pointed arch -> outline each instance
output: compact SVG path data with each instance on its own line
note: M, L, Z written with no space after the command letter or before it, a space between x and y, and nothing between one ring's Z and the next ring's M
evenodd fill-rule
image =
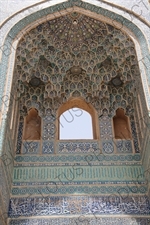
M59 109L58 108L57 117L58 119L56 120L57 124L56 126L58 127L57 139L60 139L60 126L62 126L60 119L60 116L65 112L70 109L74 109L74 113L76 110L76 116L79 116L80 116L82 112L83 114L82 110L86 111L91 117L91 123L92 123L91 128L92 126L93 139L99 139L99 133L98 118L96 112L96 111L91 104L88 103L81 98L71 98L71 99L62 105L61 105ZM71 115L70 119L74 119L73 115ZM88 117L88 121L90 118L90 117ZM77 115L77 111L78 111L78 115ZM86 130L86 127L85 128Z
M39 115L38 116L38 112L35 108L31 108L29 111L27 116L25 117L24 122L23 141L24 140L40 140L41 136L41 119Z
M116 115L113 118L113 125L114 129L115 139L132 139L130 126L129 123L129 118L126 116L125 115L124 109L120 108L119 107L116 111Z

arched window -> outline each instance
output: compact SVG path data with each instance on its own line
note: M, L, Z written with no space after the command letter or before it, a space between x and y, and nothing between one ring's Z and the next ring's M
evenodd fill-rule
M29 110L28 114L25 119L24 122L24 126L23 139L26 140L40 140L41 134L41 119L38 115L38 111L35 109L33 108Z
M62 105L58 111L58 139L85 139L98 139L99 135L98 134L98 120L97 115L94 109L91 104L88 104L83 100L79 98L73 98L67 102Z
M116 139L130 139L132 138L131 135L129 123L129 118L126 116L125 115L124 110L120 108L118 110L117 108L116 114L113 119L114 130L115 138Z
M91 115L86 111L82 109L78 108L73 108L66 111L62 114L61 115L59 121L60 119L60 139L93 139L93 134L92 119Z

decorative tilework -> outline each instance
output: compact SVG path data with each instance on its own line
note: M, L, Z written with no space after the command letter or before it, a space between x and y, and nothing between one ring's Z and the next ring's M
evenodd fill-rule
M58 153L79 153L79 152L83 153L87 153L90 152L88 153L95 151L99 149L99 145L98 142L90 141L92 142L85 141L81 142L77 141L71 142L71 141L69 142L65 141L67 142L60 141L58 144Z
M102 148L103 152L109 154L113 153L114 149L113 142L109 140L109 142L107 139L106 141L102 141Z
M109 85L118 72L121 62L122 69L129 73L128 77L125 73L120 73L119 76L123 84L118 94L113 97L115 97L111 107L113 111L121 104L129 108L133 108L133 96L135 95L134 88L134 84L132 81L130 66L132 69L132 73L133 79L139 72L138 65L133 43L126 34L116 28L80 13L74 12L73 13L56 18L47 22L45 22L34 28L21 39L18 45L16 55L15 70L13 82L13 86L18 88L22 95L20 106L23 112L23 108L30 108L33 104L33 102L39 106L40 110L45 110L49 108L55 111L58 109L59 105L63 103L71 97L77 96L81 96L89 102L93 104L94 108L100 113L102 109L107 108L109 112L110 104L109 98L111 93L118 92L113 85L109 86ZM51 113L48 117L47 125L44 123L44 140L54 138L55 126L53 123ZM102 132L104 131L106 139L111 136L111 119L103 116L102 121ZM43 84L42 88L36 87L31 87L27 82L32 83L32 79L39 79L39 82ZM78 77L78 80L73 71L73 61L77 61L80 66ZM78 29L76 29L73 23L75 18L78 23ZM114 44L118 48L112 48L112 40L114 40ZM92 27L92 35L89 29L89 23ZM35 48L38 48L38 54L35 54ZM128 82L132 82L132 86L128 87ZM122 38L127 45L122 45ZM125 100L123 93L126 93L127 100ZM63 58L67 51L68 57ZM77 30L80 35L80 40L78 37ZM26 89L28 90L28 96L26 96ZM57 34L61 32L61 38ZM39 36L43 40L39 42ZM32 41L32 37L35 37L34 42ZM84 32L82 27L84 23ZM127 50L127 56L124 54ZM23 88L25 83L27 87ZM103 42L99 42L102 38ZM133 63L134 68L131 67ZM79 42L78 46L75 45ZM123 59L125 56L126 60Z
M23 183L30 182L47 182L54 181L58 183L60 183L60 179L65 183L72 182L76 184L78 183L80 184L83 182L117 182L130 182L137 181L137 176L138 178L139 183L140 182L144 181L143 173L143 169L141 165L116 166L104 165L106 166L95 166L75 165L69 166L71 165L58 166L60 165L50 166L52 165L46 166L44 164L39 167L34 164L31 165L22 166L18 167L14 167L14 174L13 181L14 183L21 182L25 182ZM87 158L87 162L91 162Z
M64 160L64 156L60 155L56 156L16 156L15 160L17 164L18 163L24 162L22 163L38 162L49 162L60 163L65 161L66 163L69 162L77 162L75 161L82 162L86 162L87 165L86 157L87 159L88 155L92 158L90 159L89 159L91 164L97 162L101 165L103 165L103 161L104 162L116 163L116 161L122 163L126 162L126 165L130 162L132 161L139 162L141 161L141 157L140 154L136 154L120 155L109 155L109 158L107 155L96 153L97 157L92 153L91 153L87 155L65 155L65 159Z
M2 207L2 211L7 209L9 202L10 195L10 191L11 185L9 181L11 174L10 176L10 171L9 173L6 169L5 171L6 165L1 165L1 158L0 160L0 201L2 204L1 203L0 207ZM10 159L9 162L10 164ZM7 166L8 168L8 165Z
M20 154L21 152L22 138L23 126L23 122L20 122L19 125L18 134L17 143L17 147L16 154Z
M135 124L135 122L133 121L131 121L131 128L133 140L135 151L136 153L140 152L139 149L139 147L137 135Z
M100 182L96 181L98 182L88 182L87 181L88 185L82 185L75 184L73 187L72 182L67 184L68 185L57 184L57 186L53 183L46 183L46 181L44 186L42 182L39 183L40 186L37 186L37 183L23 183L19 187L19 183L13 184L12 192L12 196L21 196L33 194L35 195L39 195L43 194L47 196L50 196L51 194L55 195L62 194L67 194L65 195L72 194L117 194L115 195L124 194L130 196L139 194L145 194L147 193L147 189L146 185L143 184L141 185L137 182L136 187L135 184L136 182L134 182L133 187L131 184L127 184L127 181L124 185L120 186L121 181L120 183L119 181L119 186L114 182L113 186L109 184L105 185ZM26 184L27 187L22 187ZM16 186L15 185L18 185L18 187Z
M71 2L63 3L64 4L63 6L67 8L73 6L74 4L84 8L88 8L92 11L96 11L95 12L103 15L107 15L108 17L116 19L122 23L122 19L124 21L124 25L128 27L133 30L139 39L139 35L140 36L140 40L142 44L144 51L143 56L145 52L146 47L145 49L144 46L146 43L144 37L142 33L136 26L126 19L121 16L117 15L117 17L116 18L116 14L105 9L99 8L101 7L94 6L90 4L81 2L80 1L76 1L76 3L73 3L70 1ZM40 16L45 14L46 15L50 13L54 12L58 10L59 11L62 7L61 3L60 5L54 6L45 10L42 13L42 10L39 14L39 10L36 14L35 12L33 17L33 15L27 16L29 17L24 19L27 21L21 21L14 26L14 27L11 31L9 35L14 37L14 34L16 34L26 25L28 25L25 23L30 23L35 19L36 19ZM6 41L5 45L8 46L8 44ZM7 63L7 58L6 61ZM146 53L148 55L146 51ZM143 44L144 42L144 45Z
M49 140L54 139L54 138L56 131L55 122L55 118L50 114L52 113L47 113L47 114L43 119L43 132L42 139L45 140Z
M111 218L109 215L109 218L97 218L93 212L92 218L89 218L85 215L80 215L79 217L75 218L60 218L34 219L11 219L9 223L9 225L50 225L91 225L122 225L120 224L127 225L149 225L150 221L150 219L146 218L141 218L141 219L133 217L133 216L129 218Z
M32 141L23 141L23 145L22 143L23 147L22 152L24 154L38 154L40 149L40 142Z
M9 217L24 216L42 216L55 215L59 216L64 215L92 215L93 212L96 215L118 214L121 215L121 214L136 215L134 214L143 215L150 214L150 203L148 197L144 196L140 197L127 197L123 198L118 196L111 195L103 197L99 196L82 196L64 197L60 196L58 197L49 197L45 198L41 197L29 198L11 198L10 200L9 213Z
M102 139L111 139L112 137L112 129L111 118L107 116L103 116L101 117L100 118L100 135Z
M42 153L45 154L53 154L54 152L54 143L49 141L43 141L42 144Z
M77 2L72 5L76 4L82 7L87 8L96 12L101 13L106 15L106 14L111 17L111 13L111 12L106 11L103 9L90 5L89 5L86 3L82 3L79 1L75 1ZM39 18L37 17L43 15L47 13L47 10L44 10L44 11L38 14L33 15L28 18L26 18L26 21L30 23L33 20ZM52 9L53 8L50 8L49 13L55 11L59 10L58 11L63 7L60 6L67 6L67 3L69 8L70 6L70 1L68 5L68 2L66 3L62 3L65 5L60 5L56 6ZM16 30L15 32L12 28L12 32L14 32L13 37L19 31L17 30L21 30L21 26L20 28L18 23L16 26ZM143 33L137 32L137 29L133 29L137 35L137 36L141 34ZM142 34L140 38L141 42L142 44L143 42L143 38ZM128 23L128 26L130 26L129 21L125 20L125 23ZM133 158L132 156L128 158L129 160L133 160ZM106 203L106 208L109 208L110 205L109 204L107 205ZM122 161L126 160L127 158L123 157ZM36 220L33 221L36 222L32 224L38 223L38 221ZM58 224L62 224L60 220L59 219ZM7 60L6 58L6 63L4 64L8 65ZM117 20L121 19L119 15ZM4 87L6 85L3 85L3 82L0 82ZM106 219L105 222L103 220L103 224L107 223L106 222ZM24 205L23 203L22 208L25 206L26 206L26 204ZM2 76L4 80L5 80L5 76ZM43 158L36 157L41 160ZM38 204L38 208L40 205L40 201ZM46 220L45 220L41 223L45 223ZM21 20L20 24L23 24ZM25 22L23 26L26 26ZM27 162L30 159L28 158ZM64 221L65 225L66 225L65 221L67 220ZM115 16L117 15L115 14L113 15ZM136 28L135 25L134 28ZM128 204L128 203L129 202L125 203ZM8 47L7 44L6 46ZM27 158L23 158L26 159L27 159ZM110 157L109 160L110 162ZM144 46L143 44L142 46ZM42 221L41 219L40 221ZM27 221L26 223L28 223ZM99 222L98 224L100 224ZM124 224L123 222L122 224ZM113 16L112 17L114 18ZM143 48L144 50L144 47ZM32 204L31 205L32 207ZM133 207L132 208L133 210Z
M116 145L118 154L119 153L131 153L132 151L132 144L131 140L116 140Z

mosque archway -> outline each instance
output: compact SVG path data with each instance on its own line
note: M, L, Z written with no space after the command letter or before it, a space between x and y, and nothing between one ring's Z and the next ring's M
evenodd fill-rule
M87 188L83 190L78 182L77 188L81 190L80 196L90 191L89 186L90 182L97 182L96 178L100 178L100 174L96 175L98 169L104 175L103 180L104 183L110 181L109 175L114 171L114 176L118 183L124 188L123 174L127 171L128 177L128 182L132 182L135 178L138 170L142 172L142 167L139 159L137 165L135 162L139 156L139 147L143 142L136 122L140 116L138 113L139 102L135 103L137 92L142 100L143 113L147 110L142 87L136 53L134 44L128 35L112 26L112 24L99 20L100 18L93 18L81 12L83 10L76 10L59 17L45 21L42 21L36 26L29 29L31 30L22 37L17 47L15 68L12 87L12 94L17 88L19 99L19 114L16 114L19 124L17 152L16 160L21 160L27 166L23 169L21 163L14 167L14 183L16 186L11 188L13 193L10 205L10 216L18 217L19 208L14 209L20 201L24 207L26 192L31 190L28 185L23 193L18 185L18 180L21 184L31 182L31 177L36 179L36 182L32 181L33 189L39 188L35 184L44 185L47 173L51 174L51 179L55 178L55 171L50 171L50 165L57 170L58 165L65 172L64 165L73 167L77 175L82 175L82 169L75 169L78 163L82 166L86 164L95 166L96 170L92 173L90 169L86 169L86 174L82 181L87 184ZM57 138L57 110L66 102L71 98L82 98L88 105L92 105L95 111L95 121L96 123L95 134L96 139L85 143L61 143ZM20 150L22 134L23 120L30 108L37 108L42 121L41 134L41 144L40 148L35 148L35 152L29 152L22 154ZM120 142L116 143L112 141L113 135L113 127L112 120L118 108L124 108L131 122L131 129L134 145L134 152L129 139L122 142L124 146L120 149ZM40 193L45 193L55 184L57 193L52 192L56 196L47 201L55 200L53 199L62 192L57 182L53 181L40 189ZM113 169L109 159L116 160L114 164L121 167ZM69 177L65 174L65 179L69 178L69 182L76 182L77 186L77 180L73 180L69 173ZM31 167L32 173L28 172L28 163L34 164L34 168ZM97 192L100 197L102 192L97 186L93 186ZM139 81L140 92L136 87L134 79ZM96 169L97 163L94 159L103 160L100 165ZM72 194L76 193L73 184L69 191ZM138 188L137 194L139 203L143 196L139 195L140 191ZM38 202L39 194L34 194L35 202ZM37 217L37 212L31 210L30 213ZM113 201L109 198L107 202L113 206ZM58 202L60 207L64 206L59 198ZM117 164L118 159L122 163L123 167ZM134 169L134 176L131 180L130 176ZM120 197L120 204L126 205ZM90 158L86 155L84 163L83 162L85 154L90 154ZM72 198L72 202L78 202L77 199ZM65 24L69 24L68 31L65 27ZM51 157L51 153L54 161L48 161ZM134 166L130 169L131 160ZM27 202L31 203L30 195ZM97 204L93 198L92 198L93 204ZM124 158L127 162L125 167L124 163ZM140 182L144 182L141 175ZM14 217L11 223L16 222ZM43 166L48 164L46 170ZM55 29L58 36L54 35ZM144 193L147 193L144 185ZM29 212L27 205L27 217ZM86 202L90 201L87 196ZM145 200L144 206L147 211ZM30 154L35 154L32 158ZM29 160L30 162L24 161L22 160ZM37 166L42 164L41 168ZM132 199L128 200L132 203ZM141 127L144 127L141 122ZM89 179L88 174L91 174Z

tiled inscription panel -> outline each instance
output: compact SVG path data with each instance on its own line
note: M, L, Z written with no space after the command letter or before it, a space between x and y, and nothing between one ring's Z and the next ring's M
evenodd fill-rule
M129 182L133 181L137 181L137 177L138 177L138 181L144 181L143 175L143 169L141 165L137 166L133 165L129 166L83 166L79 165L71 166L46 166L36 167L34 164L31 168L31 166L23 167L15 167L14 170L14 176L13 181L14 183L19 182L47 182L54 181L59 182L59 176L63 182L67 182L70 181L74 182L103 181L117 181L119 182L124 181Z
M75 218L59 218L39 219L12 219L9 224L10 225L50 225L78 225L76 224L83 225L122 225L120 224L127 225L149 225L150 221L150 219L142 218L144 219L134 218L133 217L127 218L99 218L94 215L91 216L91 218L89 218L85 215L81 215Z
M57 216L64 215L92 215L93 212L95 215L120 214L131 214L150 215L150 202L146 196L142 197L125 197L127 198L117 197L112 195L112 196L103 197L99 196L92 197L90 196L82 196L64 197L58 196L60 197L49 197L45 198L41 197L29 198L13 198L10 200L9 215L10 217L23 216L38 216L59 215Z

